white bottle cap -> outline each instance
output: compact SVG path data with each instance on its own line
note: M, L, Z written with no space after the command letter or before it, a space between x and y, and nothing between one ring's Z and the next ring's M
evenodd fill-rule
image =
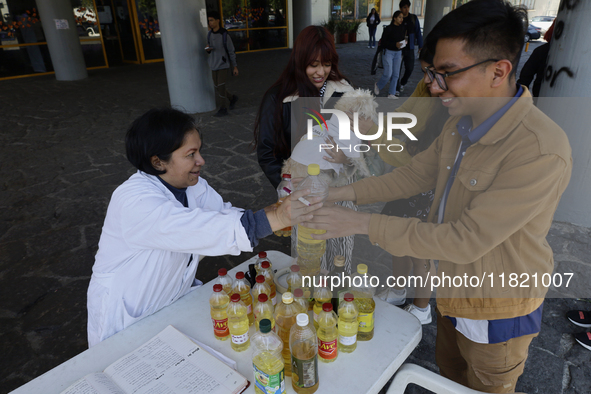
M304 313L301 313L297 315L297 324L302 327L307 326L309 322L309 317L308 315Z

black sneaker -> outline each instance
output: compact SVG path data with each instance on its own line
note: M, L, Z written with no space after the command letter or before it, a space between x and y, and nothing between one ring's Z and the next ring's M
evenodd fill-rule
M591 328L591 311L572 310L567 312L566 316L570 322L580 327Z
M238 100L238 97L235 95L234 94L232 100L230 100L229 109L232 110L234 109L235 105Z
M584 333L579 333L574 335L575 339L578 343L584 347L589 350L591 350L591 333L589 332L582 332Z
M228 114L228 110L224 107L223 107L219 109L217 113L212 116L216 117L220 117L227 116Z

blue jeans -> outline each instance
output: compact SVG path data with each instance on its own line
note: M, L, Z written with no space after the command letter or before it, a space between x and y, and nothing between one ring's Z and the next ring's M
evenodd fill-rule
M377 83L377 87L381 90L385 87L388 82L390 82L389 91L390 96L396 94L396 87L399 76L401 63L402 59L402 51L394 51L386 49L383 55L383 62L384 70L382 76Z
M376 34L377 26L373 26L375 27L368 27L369 35L369 43L368 45L373 47L374 46L376 45Z

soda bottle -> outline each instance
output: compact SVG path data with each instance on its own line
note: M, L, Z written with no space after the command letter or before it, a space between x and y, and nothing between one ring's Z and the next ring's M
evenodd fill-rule
M359 312L358 319L359 326L357 339L360 341L368 341L372 339L374 334L375 310L375 302L373 298L375 290L369 284L368 268L366 264L359 264L357 267L357 276L361 277L362 281L353 279L353 282L360 285L355 287L354 294L357 307Z
M356 349L357 344L358 320L357 321L358 311L356 304L354 302L354 296L350 293L345 293L343 302L340 302L338 316L338 348L340 352L351 353Z
M344 297L344 295L347 291L348 287L345 283L345 277L349 277L348 276L345 270L345 257L340 255L336 255L333 263L334 269L329 273L330 281L332 288L332 297L333 311L338 311L339 303Z
M253 303L255 307L258 302L258 296L261 294L266 294L269 298L270 300L271 290L270 288L267 284L263 275L258 275L256 278L256 282L253 288L252 289L252 293Z
M285 380L284 367L282 355L283 343L281 340L271 329L272 323L267 319L262 319L259 324L260 330L252 336L252 341L254 349L253 353L254 385L255 393L260 394L269 394L267 393L281 394L285 394Z
M316 332L312 324L309 324L309 316L305 313L301 313L297 315L297 324L293 325L290 332L289 346L291 355L292 381L292 386L296 393L307 394L311 394L317 391L319 385L318 372L318 342Z
M318 329L318 315L322 312L324 303L330 303L332 299L332 293L326 287L326 279L320 277L319 284L320 286L316 287L314 291L314 304L313 309L314 325L315 329Z
M227 310L230 298L223 290L222 284L215 284L213 287L213 292L209 299L210 305L210 312L213 325L214 333L215 338L223 341L228 339L230 334L228 327L228 321Z
M233 281L231 277L227 274L227 270L224 268L220 268L218 271L218 278L217 278L215 283L221 284L223 288L223 291L229 296L233 295L232 289L233 285Z
M277 302L276 295L276 286L274 282L274 275L269 261L262 261L261 264L261 269L260 274L264 276L266 283L270 289L270 293L269 298L275 306Z
M294 303L300 304L301 308L300 314L301 313L306 313L308 309L308 298L306 298L305 299L303 290L300 288L296 288L293 293L294 297Z
M247 314L247 309L245 305L241 300L240 295L236 293L232 295L230 299L231 301L227 310L228 322L228 326L231 338L231 346L233 350L240 352L248 349L250 342L248 331L249 329L249 322Z
M323 308L318 317L318 327L317 331L318 341L318 353L320 361L327 363L335 361L338 355L338 335L337 324L338 318L332 307L332 304L327 302L323 304Z
M302 286L302 277L300 273L300 267L296 264L295 264L290 267L290 272L287 276L286 279L288 286L288 290L289 292L293 292L295 288L301 288Z
M254 322L254 316L252 306L252 297L250 293L250 284L245 278L244 272L236 272L236 281L235 281L231 292L239 294L247 309L248 320L251 326Z
M270 265L271 269L272 267L271 261L268 258L268 256L266 252L264 251L260 252L259 252L257 260L255 264L255 268L258 276L259 273L260 275L260 268L261 270L260 264L264 261L268 261Z
M287 292L283 293L281 302L277 304L274 314L276 331L280 338L282 339L284 346L282 354L284 359L285 371L286 376L291 376L291 357L289 349L289 343L290 329L296 322L296 315L301 312L300 307L293 302L293 293Z
M282 203L286 197L287 197L291 194L286 189L293 191L293 187L291 181L291 174L282 174L282 180L277 188L278 200L278 204ZM278 236L282 236L287 237L291 236L291 226L290 226L274 232Z
M258 295L257 303L254 308L255 322L257 330L261 329L260 328L260 321L263 319L267 319L271 321L272 326L272 330L275 331L274 307L268 298L268 295L263 293Z
M311 234L324 234L326 230L317 230L305 227L298 223L297 254L298 252L298 265L300 266L302 275L316 275L320 272L321 259L325 252L326 248L326 240L316 240L312 238ZM323 202L328 196L328 185L324 180L319 177L320 172L320 168L318 164L308 164L308 175L298 186L298 190L306 189L310 189L311 193L305 198L312 197L320 197Z

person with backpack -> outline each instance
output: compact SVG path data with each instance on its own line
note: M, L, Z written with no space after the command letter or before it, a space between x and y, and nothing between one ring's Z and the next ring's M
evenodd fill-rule
M396 96L400 95L408 81L414 69L415 55L414 49L415 39L416 37L419 53L423 46L423 39L420 24L416 15L410 13L409 11L411 2L408 0L402 0L399 4L399 8L402 13L403 17L402 25L405 26L408 33L408 45L402 49L402 62L400 66L399 79L396 88ZM404 75L402 72L402 66L404 66Z
M212 72L212 76L215 88L216 100L216 105L220 108L214 116L219 117L228 115L228 110L226 104L226 99L229 103L229 109L233 110L239 97L230 93L226 87L226 83L228 76L228 72L231 64L233 76L238 76L238 71L234 46L231 37L228 36L228 32L220 24L220 14L216 11L210 11L208 14L208 22L210 29L208 33L206 51L209 55L208 62Z

